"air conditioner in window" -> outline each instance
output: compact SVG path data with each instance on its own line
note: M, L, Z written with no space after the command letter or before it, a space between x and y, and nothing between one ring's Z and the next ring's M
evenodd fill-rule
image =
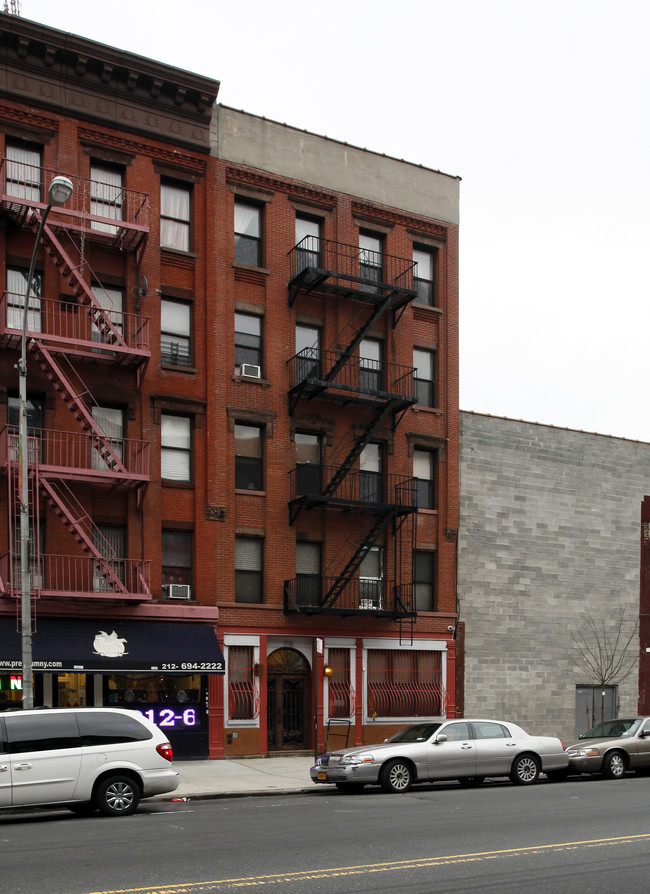
M240 376L246 376L256 378L261 378L261 367L257 365L245 363L241 364L240 371Z
M182 600L186 601L191 600L192 596L191 585L171 584L161 586L164 598L169 599Z

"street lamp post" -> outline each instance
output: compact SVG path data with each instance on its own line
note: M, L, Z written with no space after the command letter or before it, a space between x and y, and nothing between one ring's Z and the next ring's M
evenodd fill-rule
M17 365L19 372L19 458L20 512L20 553L21 599L22 655L22 705L25 710L33 707L32 616L31 607L31 579L29 553L30 541L29 508L29 457L27 415L27 329L31 287L34 275L37 254L44 226L51 207L61 205L69 199L73 191L73 184L67 177L57 176L52 180L48 189L48 203L41 219L32 254L25 295L22 326L21 357Z

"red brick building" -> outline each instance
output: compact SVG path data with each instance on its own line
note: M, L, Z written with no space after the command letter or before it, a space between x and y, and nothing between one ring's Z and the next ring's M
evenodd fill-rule
M131 704L167 729L178 754L197 757L321 748L325 743L376 741L412 717L454 715L461 684L456 651L456 545L458 521L458 179L215 105L219 83L13 17L0 14L0 115L3 121L1 250L6 284L0 314L1 431L0 608L4 654L0 654L1 698L20 696L20 613L17 371L30 257L53 175L66 175L75 184L72 199L48 213L27 305L29 468L32 539L31 577L36 701L44 704Z

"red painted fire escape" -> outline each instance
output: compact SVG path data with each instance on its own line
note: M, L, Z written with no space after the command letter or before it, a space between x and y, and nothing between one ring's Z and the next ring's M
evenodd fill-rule
M98 488L125 488L135 492L137 507L141 506L149 480L149 443L115 436L110 423L85 384L79 370L91 365L119 366L133 371L135 388L140 389L150 355L148 318L104 306L96 278L85 255L87 246L99 244L133 252L138 269L148 235L148 196L123 188L113 208L92 208L92 181L73 177L74 192L69 204L52 209L41 235L41 247L70 288L69 299L42 295L30 299L27 330L28 363L39 367L75 421L64 431L41 429L29 431L29 476L32 541L31 563L33 599L39 596L129 601L150 601L149 560L120 557L93 522L76 492L79 483ZM0 595L19 597L20 591L18 518L19 514L19 437L15 425L0 430L0 469L8 476L9 550L0 560ZM34 199L34 181L46 186L57 172L35 169L22 177L10 176L10 161L0 160L1 215L22 229L37 232L46 204ZM0 304L0 345L6 350L20 350L24 296L4 292ZM42 549L38 508L43 502L69 533L71 540L69 555L49 554Z

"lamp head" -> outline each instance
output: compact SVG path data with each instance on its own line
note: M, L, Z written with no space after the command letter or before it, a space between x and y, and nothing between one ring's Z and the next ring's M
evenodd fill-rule
M71 180L64 176L55 176L51 182L48 189L48 202L50 205L57 206L64 204L71 196L73 192L73 185Z
M323 669L323 674L324 672L325 677L331 677L333 674L333 668L329 665L325 665Z

